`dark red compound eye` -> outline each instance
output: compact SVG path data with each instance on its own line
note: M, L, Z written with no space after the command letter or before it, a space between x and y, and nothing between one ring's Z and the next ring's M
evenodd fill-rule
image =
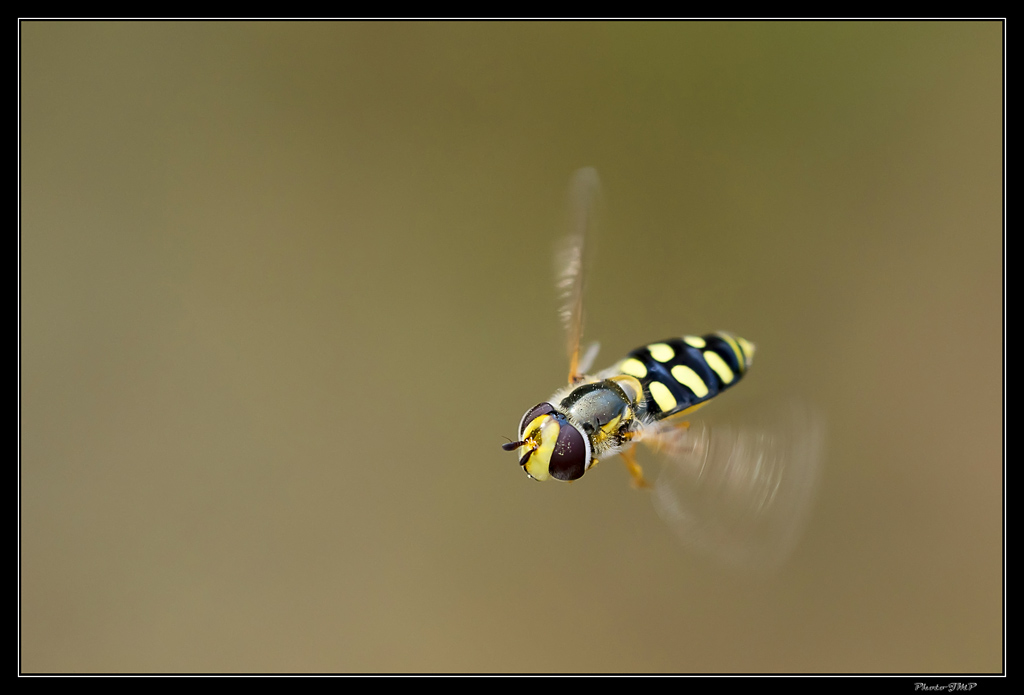
M559 418L560 427L558 437L553 449L549 465L549 472L552 477L564 481L579 479L585 473L589 456L587 443L583 434L575 427L563 418Z
M525 435L525 428L536 418L542 415L550 413L554 411L554 407L549 403L543 402L532 408L526 412L521 421L517 435L522 439Z

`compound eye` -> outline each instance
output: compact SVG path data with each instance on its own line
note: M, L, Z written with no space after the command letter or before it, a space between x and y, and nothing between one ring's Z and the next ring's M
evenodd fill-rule
M543 402L532 408L526 412L521 421L518 432L520 438L524 437L526 426L536 418L554 411L554 407L549 403Z
M549 466L549 472L552 477L564 481L568 481L578 479L586 472L589 459L589 444L586 437L574 426L567 422L563 421L551 455Z

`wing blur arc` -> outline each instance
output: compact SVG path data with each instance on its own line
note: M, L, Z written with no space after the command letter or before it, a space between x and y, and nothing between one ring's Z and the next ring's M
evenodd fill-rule
M719 426L695 423L688 430L680 428L656 431L645 441L661 453L666 463L654 487L654 503L661 517L684 544L715 556L733 566L762 571L777 569L787 558L797 543L813 501L824 444L824 421L817 411L797 403L779 409L768 421L743 427Z
M566 348L569 361L569 384L575 383L579 376L580 354L584 317L583 301L585 285L585 277L595 231L598 205L600 194L600 182L595 168L588 167L577 170L571 177L569 192L569 213L567 233L556 256L557 272L556 284L560 302L560 317L566 332Z

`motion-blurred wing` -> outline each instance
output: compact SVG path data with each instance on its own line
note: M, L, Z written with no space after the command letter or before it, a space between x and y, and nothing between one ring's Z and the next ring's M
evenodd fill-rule
M685 544L709 553L730 564L751 569L770 569L781 565L796 545L814 494L824 439L823 419L808 408L794 405L783 409L765 424L742 428L693 424L689 430L681 429L652 437L668 460L654 487L654 503L661 517Z
M560 316L566 331L567 353L569 360L569 383L573 383L580 372L580 347L583 331L583 302L585 273L595 228L600 190L600 182L595 169L587 167L577 170L570 180L568 229L556 256L557 287L560 301Z

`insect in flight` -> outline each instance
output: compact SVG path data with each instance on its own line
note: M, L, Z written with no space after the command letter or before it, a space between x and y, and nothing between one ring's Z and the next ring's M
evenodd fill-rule
M752 366L755 344L725 331L671 338L639 347L607 369L587 375L598 348L595 343L581 356L585 264L600 182L591 167L575 172L570 186L570 230L559 259L563 322L566 330L569 365L568 384L547 400L529 408L520 420L516 440L503 445L504 450L517 452L520 465L533 480L578 480L599 461L618 455L624 461L635 488L653 487L659 513L686 543L701 546L737 564L764 564L784 557L792 545L813 486L821 439L818 419L805 409L792 406L780 409L780 422L764 429L692 427L688 416L739 382ZM669 461L655 485L649 485L635 454L635 445L643 442Z

